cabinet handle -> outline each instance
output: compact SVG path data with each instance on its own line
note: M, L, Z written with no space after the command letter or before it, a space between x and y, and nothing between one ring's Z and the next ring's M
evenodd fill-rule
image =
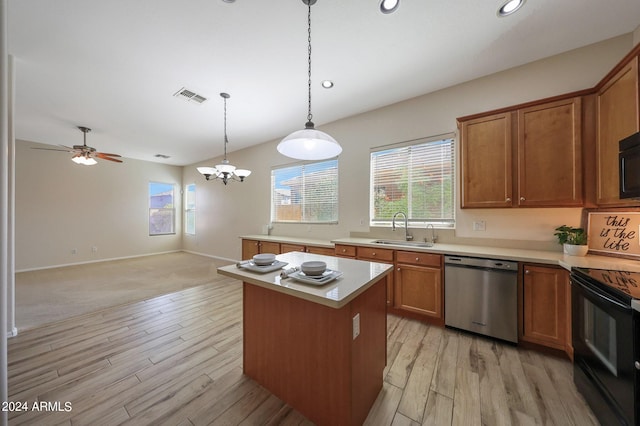
M374 252L372 252L372 256L376 256L376 253Z
M342 251L344 253L346 253L346 249L343 248Z
M417 262L421 261L420 260L419 256L418 258L417 256L415 260L417 261L415 262Z
M526 275L530 274L530 271L529 270L525 270L525 274L528 274Z
M520 197L520 201L525 201L525 197Z
M506 200L506 202L511 202L511 198L509 197L507 197Z
M640 370L640 361L635 361L635 368L638 370Z
M398 266L397 271L400 271L402 269L399 267Z

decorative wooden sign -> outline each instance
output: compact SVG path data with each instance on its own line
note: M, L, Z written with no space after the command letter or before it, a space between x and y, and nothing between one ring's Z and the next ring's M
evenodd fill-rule
M640 258L640 212L610 211L612 212L588 212L588 222L589 250L594 253L608 255L633 258L635 259Z

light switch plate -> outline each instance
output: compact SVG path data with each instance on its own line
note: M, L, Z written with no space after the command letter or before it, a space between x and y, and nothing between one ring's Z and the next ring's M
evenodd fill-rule
M473 231L485 231L486 229L486 222L482 220L478 220L480 221L473 221Z
M354 340L359 336L360 332L360 317L359 313L355 315L352 320L353 324L353 340Z

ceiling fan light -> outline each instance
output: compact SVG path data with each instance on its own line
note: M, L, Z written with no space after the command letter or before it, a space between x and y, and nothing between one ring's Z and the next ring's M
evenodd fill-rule
M296 131L287 136L278 144L277 149L280 153L288 157L301 160L321 160L336 157L342 152L342 148L334 138L323 132L310 127L305 129Z
M97 162L94 158L90 157L85 157L85 160L84 165L86 165L88 166L97 164Z

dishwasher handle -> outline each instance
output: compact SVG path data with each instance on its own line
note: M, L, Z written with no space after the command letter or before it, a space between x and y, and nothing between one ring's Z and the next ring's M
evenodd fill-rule
M480 258L445 255L445 267L457 266L461 267L500 270L510 272L517 272L519 263L512 261L497 259Z

